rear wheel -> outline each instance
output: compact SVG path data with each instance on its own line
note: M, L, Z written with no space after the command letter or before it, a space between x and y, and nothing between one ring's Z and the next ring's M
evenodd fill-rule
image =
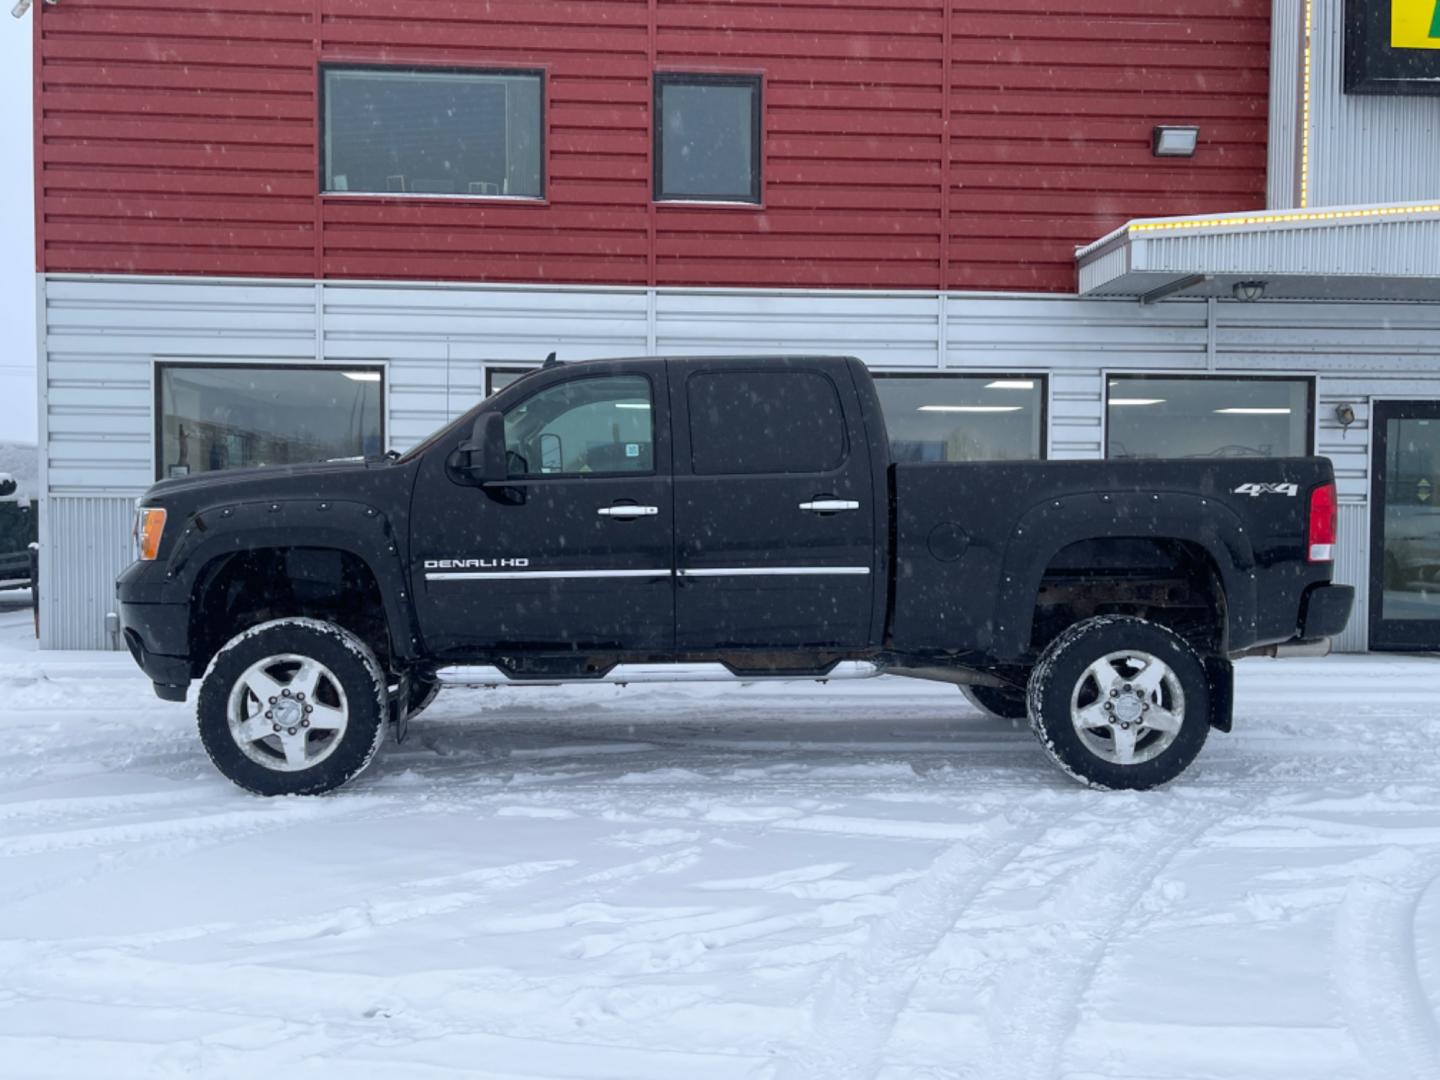
M1091 786L1110 789L1148 789L1170 781L1185 770L1203 747L1209 728L1209 688L1203 660L1185 640L1159 624L1131 616L1100 616L1071 626L1048 647L1032 674L1027 691L1031 725L1051 758L1073 777Z
M985 714L1007 720L1024 720L1028 714L1026 694L1023 690L999 687L972 685L962 685L960 689L966 698L972 705Z
M320 794L337 788L360 773L370 763L384 737L387 694L386 680L373 653L361 640L338 626L298 617L264 624L233 638L216 656L204 678L198 699L197 720L202 741L215 766L237 786L264 796Z

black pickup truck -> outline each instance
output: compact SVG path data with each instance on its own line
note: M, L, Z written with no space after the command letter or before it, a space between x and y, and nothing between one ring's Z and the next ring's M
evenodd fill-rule
M853 678L885 673L956 683L993 714L1028 719L1051 757L1075 778L1102 788L1147 788L1174 778L1196 757L1211 728L1230 729L1233 659L1337 635L1348 621L1354 590L1331 583L1337 511L1331 464L1325 458L893 464L876 388L861 361L843 358L631 359L548 366L517 381L403 456L162 481L141 500L136 529L139 558L117 582L123 638L163 699L181 701L197 678L199 734L217 767L238 785L261 794L322 793L364 769L391 727L398 738L443 685Z

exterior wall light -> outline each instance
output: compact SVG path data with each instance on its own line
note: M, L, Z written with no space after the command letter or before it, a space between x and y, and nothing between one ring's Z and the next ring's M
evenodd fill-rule
M1242 281L1236 283L1233 288L1233 294L1236 300L1244 302L1253 302L1263 298L1266 288L1266 281Z
M1199 132L1198 126L1160 125L1153 128L1152 137L1152 154L1157 157L1193 157L1197 151Z

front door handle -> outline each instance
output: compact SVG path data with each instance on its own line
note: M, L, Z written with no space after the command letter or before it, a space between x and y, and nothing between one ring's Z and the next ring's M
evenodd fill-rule
M799 504L799 508L804 511L824 514L860 510L860 505L859 501L836 499L818 499Z
M599 516L621 520L631 520L644 517L659 516L659 507L631 505L626 504L600 508L597 512Z

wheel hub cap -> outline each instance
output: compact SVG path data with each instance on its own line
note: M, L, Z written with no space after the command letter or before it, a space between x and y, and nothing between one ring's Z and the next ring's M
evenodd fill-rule
M229 731L239 749L252 761L276 772L296 772L311 768L328 759L339 746L348 726L348 702L338 677L327 666L308 656L284 654L268 657L251 666L235 681L228 703Z
M1175 741L1185 720L1185 697L1178 677L1162 659L1140 650L1122 650L1101 657L1088 666L1078 679L1071 696L1071 717L1075 732L1087 750L1102 760L1124 766L1139 765L1164 753Z
M1143 709L1143 704L1139 697L1133 696L1122 696L1115 701L1114 713L1116 721L1134 723L1140 719Z

